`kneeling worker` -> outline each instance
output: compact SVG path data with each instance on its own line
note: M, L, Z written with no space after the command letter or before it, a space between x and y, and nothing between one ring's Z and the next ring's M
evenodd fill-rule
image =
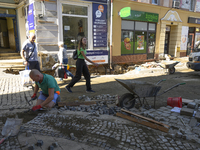
M31 71L29 75L32 80L35 81L34 95L36 95L39 89L40 88L41 88L40 95L38 98L36 106L35 106L31 109L34 111L38 110L43 107L51 108L57 103L60 98L60 88L59 88L57 83L53 76L46 74L44 74L35 69L31 70Z

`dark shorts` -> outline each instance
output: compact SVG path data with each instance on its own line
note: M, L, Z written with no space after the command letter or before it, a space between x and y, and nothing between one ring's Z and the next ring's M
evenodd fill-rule
M28 66L30 70L35 69L39 70L40 72L40 68L39 63L38 61L29 61L28 64Z

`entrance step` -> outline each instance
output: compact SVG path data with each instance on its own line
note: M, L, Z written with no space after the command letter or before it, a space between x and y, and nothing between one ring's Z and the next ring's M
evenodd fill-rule
M11 56L3 57L0 56L0 60L4 60L17 59L21 59L21 56L15 56L9 55Z
M20 56L20 53L0 53L0 57L4 57L13 56Z
M14 59L10 60L0 60L0 68L10 69L9 68L20 70L24 70L25 68L25 66L23 64L23 59Z

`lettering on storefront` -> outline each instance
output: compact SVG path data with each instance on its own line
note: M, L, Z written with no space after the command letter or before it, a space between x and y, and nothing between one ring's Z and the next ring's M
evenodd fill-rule
M159 15L155 13L144 12L140 11L131 10L131 15L127 17L120 17L123 19L132 20L143 21L154 22L158 22L158 19Z

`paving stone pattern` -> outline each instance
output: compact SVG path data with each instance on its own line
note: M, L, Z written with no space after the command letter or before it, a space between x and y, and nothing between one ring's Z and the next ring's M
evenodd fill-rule
M171 126L168 134L133 122L125 123L127 122L118 121L118 119L123 119L115 116L115 112L121 112L121 108L114 105L116 96L105 95L94 98L87 98L87 100L98 98L100 101L95 105L87 106L83 105L78 107L71 107L53 108L52 110L45 113L40 113L30 121L22 124L19 135L18 136L9 138L7 141L0 145L0 149L4 150L24 149L28 149L28 146L34 146L35 142L28 145L20 143L20 135L25 134L30 137L34 135L52 137L71 140L88 145L95 146L108 150L122 150L120 149L129 150L135 150L168 149L172 150L187 149L200 149L200 143L199 139L200 135L200 129L199 122L191 127L190 125L191 117L172 112L170 106L160 108L156 110L152 109L147 110L143 108L138 109L134 108L130 110L130 111L161 122ZM29 100L32 94L32 90L21 86L19 77L14 78L4 78L0 79L1 88L0 101L0 126L1 130L5 122L2 118L4 118L10 114L17 113L8 108L14 107L14 111L16 109L31 108L26 101L25 97ZM105 119L101 117L102 115L106 116L110 116L110 119ZM87 114L86 116L81 114L81 112ZM8 109L8 111L3 111L4 109ZM80 111L80 114L75 114ZM78 98L82 99L84 96ZM2 138L1 134L0 138Z
M27 103L26 99L27 97L27 100L30 100L33 93L32 89L26 88L28 87L23 87L20 83L21 80L19 76L14 77L10 78L4 78L0 80L0 110L9 109L23 109L30 108L29 104Z

